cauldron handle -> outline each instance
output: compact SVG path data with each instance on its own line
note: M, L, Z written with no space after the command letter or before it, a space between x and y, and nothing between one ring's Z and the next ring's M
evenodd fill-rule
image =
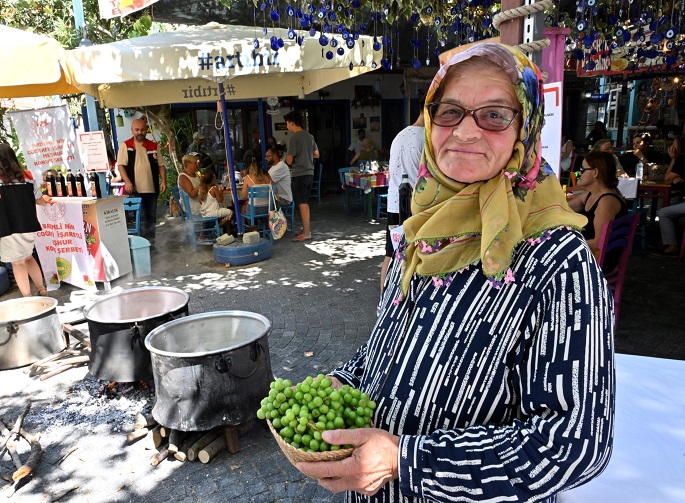
M18 324L12 321L7 324L6 328L8 335L7 339L4 341L0 343L0 347L1 347L8 343L11 339L12 335L16 335L18 332Z
M131 350L135 350L135 342L137 341L140 347L144 349L144 344L142 339L140 335L140 328L137 323L136 321L133 326L132 326L130 330L131 332Z
M246 379L255 374L259 367L258 357L260 352L264 351L258 340L250 350L250 358L252 361L257 363L252 371L247 375L242 376L231 372L232 362L230 357L225 357L222 353L215 362L215 369L220 373L230 372L232 376L241 379Z

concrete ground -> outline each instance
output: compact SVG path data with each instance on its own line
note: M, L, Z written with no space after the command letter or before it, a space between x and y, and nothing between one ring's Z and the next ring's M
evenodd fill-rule
M342 212L342 195L329 194L312 206L313 240L305 243L291 243L291 232L273 246L271 259L243 267L228 267L214 263L211 246L200 246L196 254L184 243L182 225L167 221L158 227L157 252L152 255L152 277L136 279L129 275L113 282L112 286L124 288L158 285L178 287L190 293L190 314L221 310L245 310L264 314L273 325L269 340L273 374L295 380L329 370L346 360L366 339L374 323L384 239L383 223L367 222L361 210ZM150 451L145 451L141 442L124 446L123 434L104 424L90 432L64 430L61 438L47 437L44 457L33 479L12 498L18 501L39 502L50 501L61 489L80 486L60 501L91 502L198 501L313 502L342 501L299 473L287 461L266 428L259 426L241 436L238 454L222 453L209 464L167 461L154 468L149 463ZM685 273L685 260L655 257L637 248L631 259L623 296L620 324L616 337L616 351L662 358L685 359L685 289L681 286ZM0 372L0 416L13 421L27 398L33 400L33 411L27 416L26 427L30 432L33 414L64 399L71 385L85 376L86 368L69 371L45 381L27 377L20 369ZM83 304L83 293L65 284L53 295L63 306ZM60 464L59 459L74 445L79 449ZM16 287L0 300L20 296Z

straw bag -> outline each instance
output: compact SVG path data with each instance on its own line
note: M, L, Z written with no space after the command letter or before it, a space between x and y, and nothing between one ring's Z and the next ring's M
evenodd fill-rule
M273 205L274 210L269 209L268 214L269 214L268 223L270 229L274 240L280 239L285 234L287 226L287 221L281 208L277 208L272 186L270 186L269 189L270 198Z
M317 452L308 452L294 447L285 442L274 428L270 420L267 419L267 423L270 430L284 454L294 467L299 462L337 461L344 459L350 456L354 449L350 448L331 451Z

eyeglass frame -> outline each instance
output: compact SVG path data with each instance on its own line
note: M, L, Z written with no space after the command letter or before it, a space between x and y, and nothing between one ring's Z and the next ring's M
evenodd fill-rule
M509 128L511 125L522 112L522 110L518 110L512 107L495 105L489 105L477 108L478 109L468 109L450 101L438 101L436 102L429 102L425 104L429 112L429 117L432 124L441 127L456 127L461 124L467 115L471 115L476 125L483 130L494 132L502 132ZM502 129L490 129L481 125L475 113L485 108L502 108L516 112L507 126ZM434 117L433 109L437 109L437 106L445 103L450 104L463 110L464 110L464 114L457 123L450 125L442 125L435 122Z
M587 168L583 168L579 169L579 172L584 173L586 171L588 171L598 169L596 168L589 167Z

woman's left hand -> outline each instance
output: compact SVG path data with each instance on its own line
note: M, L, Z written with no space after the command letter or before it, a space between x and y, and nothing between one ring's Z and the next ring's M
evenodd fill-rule
M374 495L386 482L399 477L398 464L399 437L377 428L359 428L357 429L342 429L323 432L323 439L328 443L334 445L344 445L349 444L354 446L354 450L351 456L341 461L321 462L301 462L297 464L298 470L311 477L317 478L321 486L334 493L350 490L367 495Z

